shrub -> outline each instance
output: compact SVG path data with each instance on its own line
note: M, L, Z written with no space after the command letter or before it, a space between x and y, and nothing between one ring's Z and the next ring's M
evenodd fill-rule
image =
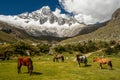
M59 53L65 52L65 48L63 46L59 45L55 47L54 50Z
M105 54L110 55L117 54L119 52L114 48L109 47L104 50Z
M50 48L51 45L42 43L42 44L37 45L37 46L39 50L39 52L47 54L49 52Z

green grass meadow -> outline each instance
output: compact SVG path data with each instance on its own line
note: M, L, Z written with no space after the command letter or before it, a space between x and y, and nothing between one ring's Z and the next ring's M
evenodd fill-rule
M30 77L29 74L27 72L27 67L23 66L22 67L21 71L23 72L19 74L17 72L17 59L15 59L7 61L0 61L0 80L120 80L120 59L116 57L110 57L111 61L112 59L113 66L113 70L109 70L107 69L107 65L103 65L104 69L100 69L99 66L99 64L95 62L94 64L92 61L92 57L91 55L88 59L88 65L86 68L82 62L80 67L79 68L77 62L74 62L73 59L74 59L73 55L69 54L71 55L66 55L67 57L64 62L58 61L60 62L53 62L52 60L53 56L46 55L48 56L34 57L32 58L33 62L34 70L33 69L33 73Z

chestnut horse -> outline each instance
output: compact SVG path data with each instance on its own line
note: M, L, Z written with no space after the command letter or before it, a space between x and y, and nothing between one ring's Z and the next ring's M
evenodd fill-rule
M107 64L108 65L108 69L112 69L112 63L110 59L106 58L104 58L94 57L93 60L93 62L98 62L100 65L100 69L102 69L102 64Z
M62 54L58 54L54 56L53 61L53 62L58 61L56 62L60 61L57 59L61 59L62 62L64 62L64 56Z
M86 67L87 63L87 60L86 56L84 56L80 54L76 54L76 58L80 68L80 63L84 63Z
M31 58L25 57L20 57L22 58L18 58L18 64L17 69L18 67L18 73L22 72L21 71L21 67L22 65L27 66L28 70L28 72L31 76L33 70L33 66Z

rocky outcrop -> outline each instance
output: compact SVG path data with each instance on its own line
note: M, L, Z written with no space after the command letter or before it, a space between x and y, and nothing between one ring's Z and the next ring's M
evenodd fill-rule
M112 16L112 20L119 20L120 22L120 8L118 9L114 12Z

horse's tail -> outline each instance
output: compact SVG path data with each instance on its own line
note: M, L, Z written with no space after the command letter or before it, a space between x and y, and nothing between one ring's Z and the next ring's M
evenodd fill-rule
M62 56L62 62L64 62L64 56Z
M18 66L17 64L18 73L20 73L20 69L22 64L21 63L21 58L18 58Z
M33 63L31 59L29 57L29 73L31 76L33 69Z
M111 69L112 67L112 62L110 60L108 64L110 67Z
M22 65L21 64L21 58L18 58L18 66Z

